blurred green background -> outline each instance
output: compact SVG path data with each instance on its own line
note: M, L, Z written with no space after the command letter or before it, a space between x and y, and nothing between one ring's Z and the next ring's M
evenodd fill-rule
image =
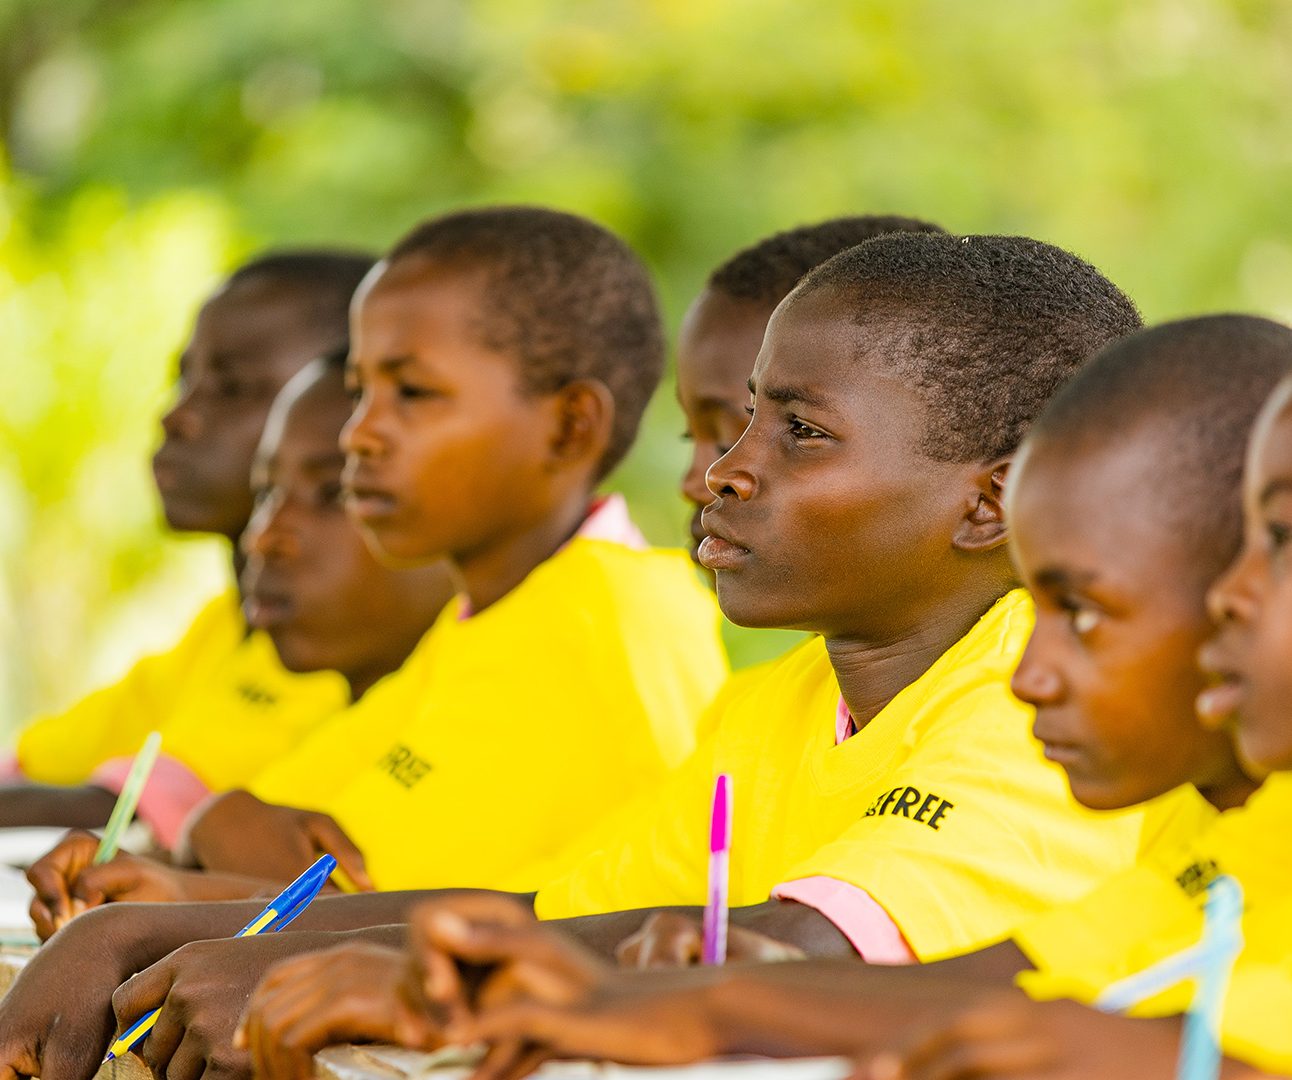
M1232 307L1292 318L1292 5L1285 0L1117 2L1110 0L883 0L477 0L285 0L0 0L0 553L0 727L67 701L172 635L222 579L222 555L212 544L168 539L160 528L147 468L178 347L201 296L234 261L266 245L331 242L384 247L419 218L463 203L521 200L577 209L631 238L657 270L672 328L713 263L766 232L840 213L882 211L925 215L956 231L1021 231L1086 255L1135 296L1149 319ZM680 418L666 386L640 445L619 478L653 540L679 543L686 514L674 491L684 456ZM737 656L746 660L784 644L777 638L736 636Z

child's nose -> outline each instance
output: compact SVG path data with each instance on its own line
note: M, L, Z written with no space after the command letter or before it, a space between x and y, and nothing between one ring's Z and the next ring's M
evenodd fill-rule
M703 507L712 501L713 496L706 483L706 472L719 455L705 452L701 445L697 442L690 466L684 477L681 490L683 497L696 506Z
M757 490L757 480L748 463L745 444L746 439L742 436L735 446L711 465L705 474L705 482L709 492L715 497L731 494L743 501L753 497Z
M1221 625L1231 622L1249 622L1256 610L1256 601L1248 580L1253 570L1254 556L1244 551L1229 568L1216 580L1207 592L1206 603L1208 613L1214 624Z
M1038 662L1025 652L1011 679L1011 689L1015 697L1027 704L1038 706L1054 704L1063 696L1063 681L1052 666Z
M199 413L192 406L192 391L185 391L175 403L161 418L161 425L164 433L168 438L193 439L199 435L201 428L201 419Z
M249 556L255 555L265 559L294 557L299 551L298 539L294 530L286 519L286 505L284 501L276 500L256 511L242 536L242 546L245 554Z
M342 429L339 441L341 450L348 455L357 455L363 457L371 457L379 453L383 445L375 411L368 402L361 401L356 407L350 418Z

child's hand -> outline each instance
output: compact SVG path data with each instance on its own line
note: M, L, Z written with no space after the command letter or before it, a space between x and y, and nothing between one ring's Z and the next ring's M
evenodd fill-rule
M416 908L410 918L412 941L412 977L428 1001L443 1010L450 1020L457 1020L486 1005L522 997L562 1003L580 998L610 973L610 967L568 935L539 922L528 907L508 897L485 893L464 893L435 899Z
M375 887L368 874L362 853L330 815L266 803L245 791L235 790L214 799L189 823L185 839L188 850L203 868L272 881L292 881L323 853L336 857L338 866L361 891L372 891Z
M615 950L620 966L634 968L686 967L701 964L703 944L703 929L701 921L677 912L656 912L649 917L638 932L625 939ZM806 955L798 947L737 926L728 926L727 961L732 962L772 962L800 959Z
M234 1048L249 1051L257 1077L263 1080L309 1080L314 1076L312 1056L317 1050L340 1041L386 1042L419 1049L433 1049L442 1045L441 1025L435 1022L419 991L408 983L408 958L404 951L366 943L351 943L278 963L271 968L253 994L234 1036Z
M711 1056L719 1051L717 1029L702 1006L705 990L703 980L680 981L666 972L647 976L615 970L559 928L537 921L529 908L502 896L468 893L432 901L417 909L412 916L413 978L428 1001L440 1007L448 1018L445 1034L456 1044L487 1043L490 1047L473 1080L516 1080L550 1057L592 1057L633 1064L681 1064Z
M131 918L115 918L120 909L107 908L75 920L30 960L0 1004L0 1079L39 1076L69 1080L87 1080L95 1074L114 1031L111 1002L114 989L134 971L132 956L140 934L130 931Z
M1013 990L996 994L979 1003L947 1014L930 1024L903 1036L898 1047L875 1056L858 1071L857 1080L964 1080L968 1078L1007 1077L1013 1080L1081 1080L1093 1076L1106 1080L1167 1080L1174 1075L1181 1028L1177 1020L1136 1020L1107 1015L1070 1001L1038 1003Z
M52 849L29 868L25 874L36 892L29 911L39 937L43 942L85 908L73 900L72 889L81 872L91 864L99 842L95 836L85 831L75 830L70 832Z
M161 1016L137 1052L157 1077L202 1077L206 1080L225 1080L250 1075L249 1055L233 1045L233 1037L243 1006L266 971L282 959L319 950L335 941L334 935L297 931L245 937L190 942L123 983L110 998L120 1032L153 1008L161 1008Z
M172 902L187 898L183 874L158 862L143 857L120 853L109 862L96 866L92 861L99 842L93 835L82 832L72 832L28 870L27 876L37 893L29 910L38 935L43 942L74 917L91 908L112 902Z

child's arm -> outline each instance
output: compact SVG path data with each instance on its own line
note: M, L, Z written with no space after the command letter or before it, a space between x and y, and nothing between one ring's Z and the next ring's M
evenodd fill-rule
M62 786L20 782L0 788L0 828L54 826L73 828L93 828L105 825L115 804L115 795L106 789L92 785Z
M729 962L771 962L807 956L855 956L847 941L823 915L796 902L773 900L763 904L732 910L728 945ZM672 909L651 914L638 931L620 943L614 952L623 966L643 968L697 965L700 961L703 934L701 918L690 909ZM1010 984L1018 973L1032 966L1016 944L1008 941L963 956L937 962L938 971L999 983ZM581 920L571 920L567 924L582 940Z
M1181 1035L1180 1017L1144 1021L1107 1015L1070 1001L1035 1003L1017 991L1007 991L933 1019L926 1027L910 1029L894 1046L864 1061L858 1075L863 1080L959 1080L963 1078L1012 1078L1016 1080L1085 1080L1088 1076L1108 1080L1168 1080L1175 1075ZM1255 1080L1263 1073L1227 1058L1220 1074L1226 1080Z

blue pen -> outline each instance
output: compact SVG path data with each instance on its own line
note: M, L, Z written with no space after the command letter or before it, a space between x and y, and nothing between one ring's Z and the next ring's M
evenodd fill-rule
M330 855L324 855L270 902L268 906L233 937L247 937L280 930L300 915L318 894L336 866L336 859ZM104 1059L104 1064L130 1051L144 1039L156 1023L161 1010L157 1008L151 1011L130 1026L111 1046Z

